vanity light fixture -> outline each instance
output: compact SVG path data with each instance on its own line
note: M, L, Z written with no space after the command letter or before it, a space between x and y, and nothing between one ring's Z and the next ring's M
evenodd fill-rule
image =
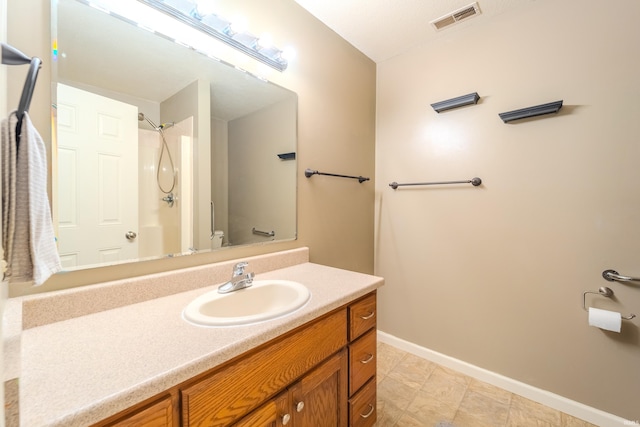
M477 104L480 97L477 92L474 92L469 94L447 100L438 102L431 105L434 110L438 113L451 109L473 104Z
M196 29L216 39L281 72L287 68L288 64L284 51L273 46L265 38L257 37L243 30L242 25L238 26L230 21L214 13L211 13L209 8L203 8L203 3L192 0L137 0L140 2Z

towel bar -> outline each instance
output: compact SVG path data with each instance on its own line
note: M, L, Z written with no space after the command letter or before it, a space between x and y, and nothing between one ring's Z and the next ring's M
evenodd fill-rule
M407 186L428 185L435 185L458 184L464 184L469 183L474 186L478 186L482 184L482 180L478 177L475 177L470 180L456 181L433 182L413 183L401 183L393 182L388 185L395 190L400 186Z
M337 177L345 178L356 179L361 183L362 183L371 179L370 178L361 176L353 176L337 174L328 173L320 172L316 170L306 169L305 171L305 175L308 179L309 178L314 175L321 175Z
M253 229L252 227L252 233L258 235L268 237L273 237L275 236L275 232L273 231L268 232L259 230L254 227Z

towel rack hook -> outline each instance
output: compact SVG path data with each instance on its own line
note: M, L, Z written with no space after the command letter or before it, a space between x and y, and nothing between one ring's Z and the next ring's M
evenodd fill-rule
M2 42L2 63L6 65L19 65L30 64L19 103L16 113L17 118L16 135L18 142L21 131L22 120L25 114L29 109L36 83L38 74L42 64L42 60L37 57L30 57L25 54L16 48Z

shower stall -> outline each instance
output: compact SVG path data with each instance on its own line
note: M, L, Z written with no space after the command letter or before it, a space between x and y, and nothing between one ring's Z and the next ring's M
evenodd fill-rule
M193 117L187 118L177 123L169 122L157 125L142 113L138 113L138 120L148 123L147 128L139 128L139 153L138 158L139 170L139 257L144 258L186 252L194 246L192 237L193 205L192 199L193 195L193 154Z

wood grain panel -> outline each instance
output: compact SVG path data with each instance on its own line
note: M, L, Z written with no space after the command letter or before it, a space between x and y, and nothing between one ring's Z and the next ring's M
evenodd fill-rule
M346 310L340 310L296 332L273 342L259 350L237 360L192 386L181 390L183 420L183 426L225 426L235 422L292 383L316 365L346 345Z
M346 427L348 421L347 394L347 360L346 351L344 350L339 353L307 375L291 389L293 418L295 427Z
M356 341L349 345L349 395L351 396L371 378L376 374L377 354L377 349L376 330L372 329Z
M350 427L370 427L374 425L377 417L376 400L376 380L374 376L352 399L349 400L349 417Z
M160 401L140 411L128 416L125 418L108 425L110 427L169 427L173 426L173 412L172 399L168 396Z
M349 306L349 340L353 341L369 329L376 326L377 315L376 310L376 294L374 293L354 303Z

